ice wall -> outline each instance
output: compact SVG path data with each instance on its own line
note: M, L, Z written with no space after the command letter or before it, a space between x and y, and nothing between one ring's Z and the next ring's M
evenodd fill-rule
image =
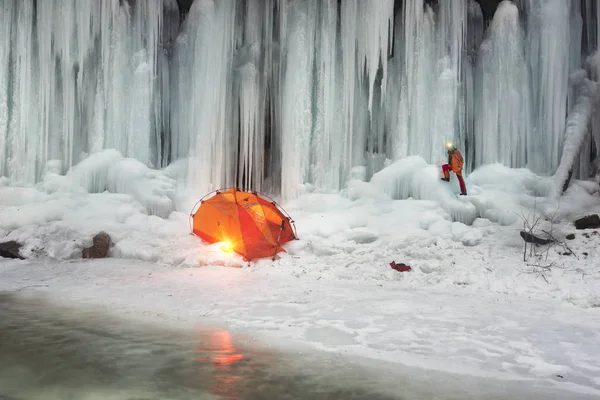
M535 153L535 147L544 144L536 141L533 135L533 120L530 77L525 52L524 32L521 26L519 11L516 5L505 0L499 6L488 30L486 38L480 47L477 68L477 87L478 100L475 105L475 132L480 133L473 138L475 161L476 165L488 163L500 163L518 168L527 166L528 156Z
M567 189L568 181L573 173L577 165L576 162L587 139L589 140L589 127L593 113L598 103L600 92L600 84L589 80L585 71L581 70L573 74L571 78L575 91L576 100L570 112L566 121L566 126L564 134L564 140L561 161L554 175L556 189L554 194L559 195Z
M570 129L564 121L581 107L580 91L569 82L570 73L584 67L591 81L597 81L600 70L598 15L598 0L523 0L502 2L487 29L478 3L474 0L404 0L399 8L394 0L195 0L181 27L176 0L2 0L0 7L0 174L8 176L13 183L38 181L48 160L60 160L63 173L88 154L111 148L154 169L182 159L188 164L187 184L199 195L222 186L239 185L290 198L307 189L338 190L344 186L353 167L364 166L367 180L390 161L416 154L434 165L445 160L445 142L452 139L466 155L467 172L485 163L501 163L550 175L557 170ZM584 163L599 152L600 122L591 109L588 122L577 130L585 132L581 149L586 152L574 174L584 177L591 172Z
M233 63L235 31L236 0L227 0L215 2L211 0L197 0L193 4L175 48L174 63L176 67L172 69L172 153L172 159L189 157L189 168L188 179L191 186L201 193L220 188L235 181L236 175L236 163L235 156L238 152L239 140L234 134L237 121L233 121L233 104L232 100L233 80Z
M532 73L532 93L536 119L534 137L530 144L530 152L534 158L530 164L533 169L540 172L555 170L560 156L560 145L565 124L569 69L569 46L570 42L569 13L570 3L562 0L528 0L528 51L530 66ZM535 151L535 143L542 145L543 151Z
M150 166L161 165L161 136L164 131L161 73L166 67L166 58L163 53L163 25L166 17L177 15L176 0L151 0L137 2L135 8L119 0L3 0L0 6L0 108L0 175L8 175L12 182L36 182L48 160L61 160L63 172L82 159L85 154L105 148L113 148Z

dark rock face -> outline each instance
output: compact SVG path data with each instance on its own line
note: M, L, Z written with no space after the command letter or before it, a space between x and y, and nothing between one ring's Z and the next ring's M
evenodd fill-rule
M567 236L566 234L566 239L569 240L574 240L575 238L575 234L568 234Z
M8 241L10 242L0 243L0 257L6 258L17 259L25 259L20 254L20 250L22 246L21 244L15 241Z
M92 246L84 249L82 252L82 258L105 258L108 254L109 249L111 244L111 239L109 235L105 232L101 232L94 236Z
M589 229L600 228L600 216L596 214L592 214L579 219L574 222L576 229Z
M189 12L194 0L177 0L178 6L179 6L180 22L184 22L183 21Z
M503 0L476 0L480 5L484 19L487 23L492 20L495 12L498 6L501 2Z
M503 0L475 0L480 6L484 19L487 25L492 19L498 6ZM437 6L440 0L425 0L425 4L427 4L433 7ZM402 8L403 4L403 0L395 0L395 9L398 10ZM185 1L181 0L179 1Z

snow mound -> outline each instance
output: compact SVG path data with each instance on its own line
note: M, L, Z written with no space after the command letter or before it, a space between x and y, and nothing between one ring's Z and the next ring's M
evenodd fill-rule
M420 156L410 156L395 162L372 176L371 182L350 181L347 194L350 200L355 201L359 199L383 200L387 197L397 200L411 198L431 201L437 204L444 210L451 221L472 225L477 218L484 218L501 225L508 226L517 222L525 209L534 209L547 217L560 218L572 217L572 207L561 209L560 200L552 196L555 186L553 177L540 176L527 169L516 169L507 167L501 164L482 165L465 178L469 196L458 196L460 189L455 175L451 173L451 179L449 183L440 180L441 172L440 167L426 163ZM579 202L591 198L580 193L585 189L588 193L596 192L600 187L592 182L575 181L570 189L573 194L570 198L568 192L566 197ZM432 216L423 215L420 223L423 229L428 229L435 221ZM590 204L581 204L588 209Z
M139 260L176 266L197 266L205 244L197 238L189 234L189 217L187 213L177 212L171 213L168 218L161 218L155 215L148 215L144 206L129 195L106 192L92 194L84 192L75 193L62 190L51 193L45 193L35 188L17 188L7 187L0 190L0 236L4 241L14 240L24 244L21 253L28 258L45 258L62 260L80 258L82 249L91 244L92 237L100 231L106 231L111 237L113 244L109 256L125 259Z
M149 215L155 215L162 218L167 218L175 209L176 181L161 171L151 169L141 162L131 158L124 158L117 150L106 150L92 154L70 169L66 175L67 184L74 188L81 187L89 193L100 193L107 191L114 193L120 193L129 195L143 206ZM56 182L56 176L55 179L45 179L45 189L56 189L56 185L50 187L50 182Z
M548 216L556 213L557 205L549 196L552 192L554 187L552 178L540 176L527 169L512 169L500 164L489 164L480 167L471 173L469 180L475 189L476 197L471 200L478 210L478 215L501 225L510 225L518 220L524 209L534 209Z
M483 238L483 234L481 230L477 228L470 227L462 223L458 222L454 222L452 225L452 236L455 241L460 241L463 245L468 246L474 246L480 243Z
M406 199L411 198L436 201L449 214L451 219L469 225L477 218L477 210L474 205L457 199L459 187L454 177L449 184L440 180L441 174L437 167L426 163L424 159L418 156L411 156L395 162L374 175L370 181L373 186L389 195L394 199Z

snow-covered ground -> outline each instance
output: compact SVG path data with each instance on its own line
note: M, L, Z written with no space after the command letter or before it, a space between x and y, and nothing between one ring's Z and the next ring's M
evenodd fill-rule
M201 322L253 334L264 342L290 346L300 343L322 350L453 373L520 381L526 386L570 391L569 398L600 397L600 236L597 230L575 231L572 219L600 210L599 186L592 182L576 182L558 203L546 195L553 193L552 179L539 177L526 170L511 170L498 165L483 166L466 177L470 196L457 198L458 184L439 181L439 169L414 156L392 164L366 182L360 179L364 171L355 170L355 178L342 193L320 193L307 186L299 198L283 205L295 220L300 239L287 245L279 259L246 264L235 254L223 254L218 245L206 245L189 233L188 213L196 199L177 188L182 176L177 166L165 171L153 171L108 151L88 158L62 177L50 169L38 187L16 187L0 182L0 238L23 242L26 261L0 260L0 291L45 292L60 302L98 305L127 316L145 315L160 322ZM524 243L519 234L524 219L533 222L541 215L536 231L546 230L565 245L534 249L524 262ZM81 250L99 230L108 232L115 243L109 259L96 261L80 260ZM402 274L389 268L392 260L409 264L414 270ZM576 239L564 240L572 232Z

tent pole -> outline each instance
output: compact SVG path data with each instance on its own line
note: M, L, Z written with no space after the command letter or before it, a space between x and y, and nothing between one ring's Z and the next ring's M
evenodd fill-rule
M275 259L277 255L278 249L280 246L281 233L283 232L285 223L285 220L282 219L280 230L277 241L275 249L274 257L273 255L272 261L275 261Z

